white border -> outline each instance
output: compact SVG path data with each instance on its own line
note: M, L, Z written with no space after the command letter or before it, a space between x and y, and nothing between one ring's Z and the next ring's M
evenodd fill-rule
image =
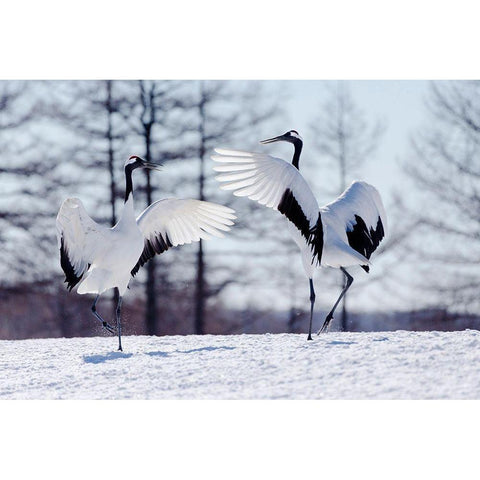
M478 78L478 19L474 2L458 0L454 3L406 0L396 3L372 0L359 1L314 2L303 0L295 2L246 0L235 3L216 0L169 2L138 1L116 3L87 0L72 6L58 0L38 2L21 0L3 5L0 38L2 45L2 78L68 78L79 79L102 78L176 78L189 79L208 78L233 79L399 79Z

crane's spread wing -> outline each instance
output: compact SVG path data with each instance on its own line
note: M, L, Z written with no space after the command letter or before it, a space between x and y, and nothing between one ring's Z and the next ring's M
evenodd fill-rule
M81 201L77 198L68 198L62 203L56 219L57 239L60 256L61 266L65 274L65 282L69 291L79 282L83 275L89 267L93 260L99 239L102 235L105 228L95 222L87 213Z
M308 184L296 168L283 160L266 154L220 149L215 149L216 154L210 158L219 163L213 169L221 174L215 178L222 183L221 188L225 190L232 190L235 196L245 196L261 204L279 211L296 227L311 247L314 255L320 261L323 244L323 236L322 225L319 214L319 206Z
M185 244L189 244L200 239L208 239L212 236L223 237L222 231L229 231L235 218L234 210L224 206L209 202L192 199L183 199L169 198L154 202L141 213L137 219L137 223L145 238L144 250L139 260L131 272L133 276L138 272L139 268L145 264L148 260L172 247Z
M355 250L368 259L377 248L387 231L387 220L385 210L379 192L371 185L362 181L354 181L336 200L326 205L320 209L323 218L333 226L337 225L339 229L343 229L346 233L349 245ZM364 264L363 268L368 272L369 266Z

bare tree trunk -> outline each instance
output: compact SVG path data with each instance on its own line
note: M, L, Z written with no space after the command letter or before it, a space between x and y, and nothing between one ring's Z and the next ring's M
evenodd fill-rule
M116 185L114 167L113 131L112 118L114 111L112 96L112 80L106 80L107 98L106 104L107 112L107 130L108 152L108 167L110 179L110 194L111 216L110 222L112 227L116 224ZM116 312L116 307L118 303L119 297L118 289L113 289L112 302L112 317L115 318Z
M194 328L195 334L204 334L204 319L205 297L204 263L203 250L203 242L200 240L197 255L197 275L196 280L195 303L195 319Z
M157 332L157 300L155 292L156 288L156 259L152 258L147 264L147 273L146 294L147 298L146 307L146 318L145 316L147 335L155 335ZM147 179L146 198L147 196L147 205L151 205L152 201L152 189L149 170L145 170ZM146 142L146 161L151 162L150 141L150 129L147 129Z
M110 193L111 215L111 226L113 227L116 223L116 207L115 203L116 199L116 186L114 170L114 160L113 137L112 117L114 110L112 102L112 80L106 80L107 94L107 111L108 113L107 118L108 124L107 129L108 151L108 165L110 180Z
M195 334L204 334L205 293L205 266L203 246L202 240L200 240L197 253L197 268L195 298L195 309L194 330ZM199 200L205 200L204 191L204 184L205 180L204 171L205 141L205 94L202 82L201 84L201 96L199 104L200 127L199 129L200 137L199 158L200 162L199 183Z
M147 335L155 335L157 332L157 302L155 293L156 287L156 259L152 258L147 264L147 273L146 294L147 298L146 307L146 318L145 316ZM150 180L150 172L146 169L147 181L147 205L152 204L152 196ZM150 154L149 149L147 151L146 160L150 162Z

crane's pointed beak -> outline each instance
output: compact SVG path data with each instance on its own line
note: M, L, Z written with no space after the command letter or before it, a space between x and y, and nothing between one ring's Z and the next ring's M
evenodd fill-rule
M258 143L263 144L267 144L275 142L284 140L284 135L280 135L282 136L273 137L268 139L262 140Z
M143 166L143 168L146 168L160 171L163 168L160 168L164 165L151 162L144 161Z

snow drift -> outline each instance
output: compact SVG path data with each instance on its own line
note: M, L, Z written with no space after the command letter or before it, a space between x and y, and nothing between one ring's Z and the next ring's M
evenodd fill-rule
M314 341L306 342L306 335L284 334L214 336L168 336L162 337L130 336L124 337L124 353L115 351L116 339L112 337L0 341L0 399L468 399L480 399L480 331L466 330L457 332L418 332L330 333L314 337Z

